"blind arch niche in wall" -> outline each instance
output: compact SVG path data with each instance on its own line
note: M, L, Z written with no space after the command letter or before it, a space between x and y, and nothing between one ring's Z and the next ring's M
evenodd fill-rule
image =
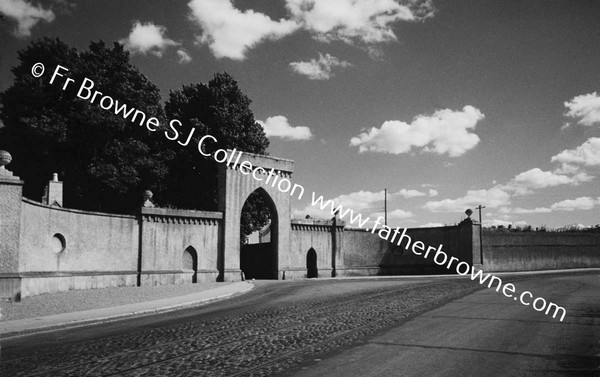
M192 246L188 246L183 252L182 263L182 269L186 272L192 272L191 283L197 283L198 261L198 256L196 250Z

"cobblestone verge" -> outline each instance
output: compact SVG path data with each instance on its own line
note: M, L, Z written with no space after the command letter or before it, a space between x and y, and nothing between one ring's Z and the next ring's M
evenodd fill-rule
M130 376L266 376L280 373L306 360L358 341L369 335L399 323L409 317L480 288L470 281L441 282L382 289L291 303L274 309L247 312L209 321L190 321L183 324L146 330L133 334L108 337L66 346L0 362L0 376L105 376L109 375Z

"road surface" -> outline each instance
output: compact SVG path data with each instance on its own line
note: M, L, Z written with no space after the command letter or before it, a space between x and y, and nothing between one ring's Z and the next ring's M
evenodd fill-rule
M482 290L415 317L401 326L392 329L361 344L323 360L301 368L294 376L543 376L600 376L600 277L596 275L588 276L549 278L518 282L519 289L528 290L565 307L568 313L562 322L535 311L531 308L506 298L490 289Z
M597 275L562 276L558 277L539 276L514 283L521 289L527 289L566 308L568 313L563 323L557 321L462 278L408 278L402 279L257 282L255 290L240 297L198 308L83 328L66 330L1 341L0 376L264 376L268 375L335 376L380 376L442 375L446 376L597 375L600 349L600 286Z

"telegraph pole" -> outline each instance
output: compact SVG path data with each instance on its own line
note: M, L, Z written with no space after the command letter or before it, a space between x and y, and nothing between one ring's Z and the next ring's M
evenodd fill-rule
M482 209L487 207L480 205L479 206L475 208L478 209L479 213L479 222L480 227L479 231L480 239L480 260L482 266L483 264L483 248L482 229L483 225L482 224Z
M486 208L485 206L479 205L479 206L475 208L478 209L479 213L479 223L482 224L482 211L480 211L484 208Z

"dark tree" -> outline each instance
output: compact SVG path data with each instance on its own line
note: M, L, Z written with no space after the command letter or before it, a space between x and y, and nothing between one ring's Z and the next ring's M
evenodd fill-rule
M129 63L129 53L117 42L111 49L101 42L90 43L89 50L80 51L69 46L59 39L46 39L34 41L19 53L19 65L12 69L15 79L14 84L0 95L2 110L0 117L5 126L0 131L0 149L7 149L13 156L12 170L26 181L24 193L28 198L39 199L47 181L53 172L58 172L65 183L64 204L71 208L117 212L127 212L139 206L143 189L162 191L167 171L167 163L174 155L164 147L164 137L158 132L153 133L102 108L98 104L77 98L76 93L84 77L93 81L97 90L146 113L148 117L155 116L165 125L165 120L158 88ZM59 82L50 85L49 80L57 64L70 70ZM35 62L42 62L46 68L45 76L35 79L29 71ZM63 92L62 85L66 77L76 80Z
M176 156L172 163L169 175L169 187L166 194L171 204L177 207L210 210L216 209L217 191L217 163L211 158L203 158L197 150L198 140L209 133L219 141L206 143L205 150L208 154L220 148L229 149L236 148L241 151L265 155L269 142L261 125L257 123L250 107L251 100L240 90L236 81L228 73L218 73L207 84L201 83L183 86L181 90L171 91L170 97L165 106L168 119L178 119L182 122L180 141L184 144L193 127L197 129L186 148L172 142ZM261 195L253 195L249 198L246 209L250 212L242 216L242 235L246 235L264 226L268 221L268 210Z
M10 168L26 181L24 195L39 200L50 175L56 171L65 182L64 202L66 207L114 212L128 212L140 206L142 192L147 189L152 190L159 205L208 210L216 210L217 164L213 159L202 158L196 149L199 138L207 134L213 135L219 142L206 145L209 153L221 147L265 155L269 142L249 107L251 102L231 76L225 73L215 75L210 82L184 86L181 90L173 91L163 110L159 89L129 62L129 53L117 42L110 48L100 41L91 43L88 50L80 51L57 39L35 40L19 53L19 64L13 68L15 83L0 95L0 120L4 125L0 130L0 149L7 149L14 157ZM85 77L95 82L94 89L111 98L159 119L161 130L154 132L100 107L97 99L95 103L77 97L77 92ZM261 228L268 222L268 210L261 195L252 194L245 208L250 212L243 216L242 235ZM181 120L181 143L194 127L194 139L185 147L166 139L163 134L170 119ZM43 62L47 72L40 78L33 78L30 67L37 62ZM70 70L53 84L48 83L57 64ZM68 77L74 80L64 91L62 85Z

